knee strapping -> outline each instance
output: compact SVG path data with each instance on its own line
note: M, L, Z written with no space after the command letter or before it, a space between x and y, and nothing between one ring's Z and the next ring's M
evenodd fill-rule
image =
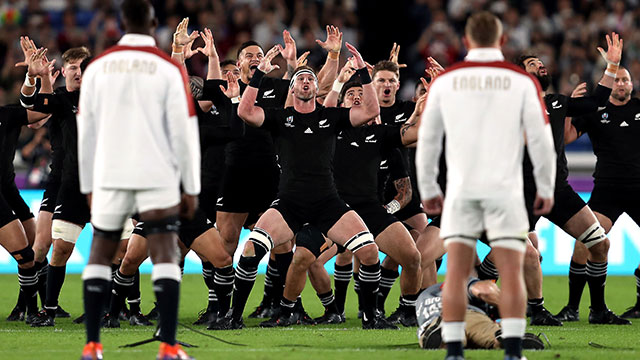
M605 240L606 236L604 229L597 222L593 224L584 232L577 238L577 241L581 242L588 248L589 248Z
M60 239L66 242L70 243L75 244L79 236L83 229L83 227L72 223L56 219L52 220L52 239Z
M28 263L34 260L34 253L31 247L28 246L18 251L11 252L11 256L15 259L18 264L21 265Z
M162 219L147 221L144 222L144 231L147 236L157 234L176 233L179 231L180 223L178 216L173 215Z
M347 241L343 246L353 253L359 250L368 245L375 244L373 235L369 231L364 231L357 234Z
M255 227L254 228L249 237L249 241L252 241L253 243L258 245L265 250L265 254L272 249L273 249L274 245L273 241L271 237L268 232L261 228Z

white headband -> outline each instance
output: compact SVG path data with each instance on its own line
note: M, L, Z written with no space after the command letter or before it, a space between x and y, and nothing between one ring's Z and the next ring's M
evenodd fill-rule
M290 82L289 89L293 88L294 85L297 77L300 75L305 74L309 74L313 76L315 83L317 89L318 85L318 79L315 73L312 71L308 69L301 69L294 74Z

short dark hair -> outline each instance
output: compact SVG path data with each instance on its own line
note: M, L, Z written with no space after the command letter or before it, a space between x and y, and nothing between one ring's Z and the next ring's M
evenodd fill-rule
M236 61L228 59L227 60L221 61L220 64L220 68L224 67L228 65L236 65Z
M375 64L375 65L373 69L371 77L374 78L378 71L388 71L392 72L398 76L399 78L399 68L397 64L391 61L387 60L382 60Z
M124 0L120 7L122 17L125 21L128 27L147 27L151 25L154 15L151 3L147 0Z
M487 11L481 11L470 16L467 20L465 28L465 36L481 47L494 45L493 44L498 40L502 34L502 25L497 17L493 14Z
M538 56L534 54L522 54L515 60L515 64L522 68L523 69L525 69L525 61L532 58L538 58Z
M237 58L239 58L241 51L250 46L258 46L264 53L264 50L261 45L256 42L257 41L250 40L241 44L237 51Z
M91 53L89 49L84 46L79 47L71 48L62 54L63 65L75 61L80 60L84 60L90 57Z
M356 87L362 87L362 82L358 79L354 80L351 80L347 81L343 87L339 95L338 104L342 104L344 99L344 97L349 89Z

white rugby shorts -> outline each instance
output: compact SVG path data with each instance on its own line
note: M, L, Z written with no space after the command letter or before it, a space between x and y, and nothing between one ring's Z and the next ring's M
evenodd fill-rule
M136 212L141 213L152 210L166 209L180 204L181 196L180 190L178 186L175 187L146 189L138 190L116 189L108 189L100 188L94 189L92 196L91 212L92 214L91 222L93 226L105 231L113 231L122 229L126 219Z
M487 238L492 247L501 247L521 251L525 251L527 232L529 225L523 195L506 196L483 199L472 199L449 196L445 197L442 215L440 236L445 240L445 244L453 242L461 242L471 246L475 246L476 240L481 236L482 232L486 231Z

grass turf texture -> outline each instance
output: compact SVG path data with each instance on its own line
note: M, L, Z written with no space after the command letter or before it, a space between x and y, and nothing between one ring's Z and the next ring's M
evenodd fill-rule
M398 331L362 330L360 321L356 317L356 302L352 281L347 300L347 323L338 325L298 326L287 328L265 329L257 327L261 319L245 319L246 329L235 331L206 331L202 325L194 328L232 342L248 345L235 346L222 343L179 326L177 339L200 346L187 352L199 360L224 358L243 359L368 359L443 359L445 354L444 350L426 351L418 348L415 328L402 328ZM640 343L638 339L640 319L631 326L588 325L588 290L584 292L579 323L566 323L564 327L527 327L527 331L536 333L545 332L553 346L543 351L526 351L524 355L531 359L597 359L640 358ZM56 319L56 328L31 328L22 323L8 322L4 320L15 304L18 286L16 275L0 275L0 359L78 359L85 340L84 326L71 323L71 319ZM130 349L121 349L117 346L146 339L152 335L154 327L132 327L123 321L121 329L102 329L102 341L105 347L105 359L155 359L158 346L157 342ZM206 289L200 275L185 275L181 289L180 322L189 325L196 319L198 311L206 306ZM635 280L631 277L609 277L607 281L607 303L611 309L620 314L635 301ZM60 303L74 318L83 313L80 275L68 275L62 291ZM567 277L545 277L544 287L546 306L554 314L567 302ZM322 315L323 309L312 288L307 286L303 294L304 307L313 318ZM149 276L142 276L142 308L145 313L153 306L153 296ZM502 351L467 350L466 359L502 359ZM254 310L262 296L263 276L260 276L249 300L245 315ZM387 314L391 313L397 305L399 290L396 282L387 302ZM601 349L590 346L589 341L606 347Z

